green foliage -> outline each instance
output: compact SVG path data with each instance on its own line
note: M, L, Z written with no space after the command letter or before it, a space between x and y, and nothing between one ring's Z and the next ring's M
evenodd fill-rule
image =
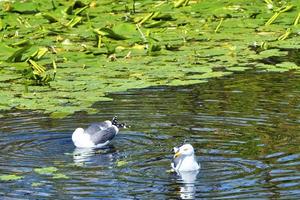
M23 178L24 177L20 176L12 174L13 175L0 175L0 181L13 181L18 180Z
M38 168L34 169L35 172L42 175L51 175L58 171L59 170L55 167L45 167L43 168Z
M36 174L45 175L52 176L53 179L69 179L69 177L64 174L58 172L58 168L54 167L44 167L42 168L38 168L34 169L34 172L38 173ZM38 183L32 183L35 185L32 187L36 187L41 185Z
M77 111L96 112L91 107L95 101L111 101L105 95L111 92L118 92L133 88L139 88L160 85L180 85L202 83L211 78L225 76L251 68L267 71L299 71L299 65L291 59L288 64L286 58L291 50L299 48L299 6L296 0L286 1L262 1L248 2L240 0L224 1L190 1L186 0L162 1L140 1L134 5L127 1L67 1L59 0L50 2L45 0L35 1L23 1L0 2L3 11L0 21L0 32L1 36L0 51L0 90L0 109L4 110L12 108L25 109L37 109L50 114L53 117L64 117ZM261 62L272 58L282 58L273 65Z

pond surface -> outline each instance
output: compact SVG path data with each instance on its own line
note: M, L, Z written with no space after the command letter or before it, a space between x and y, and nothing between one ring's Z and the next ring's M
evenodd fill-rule
M110 95L115 100L94 104L101 114L89 115L78 113L69 118L61 119L51 119L46 116L31 112L17 111L4 114L1 120L0 141L0 175L15 175L21 179L0 182L0 197L7 199L146 199L190 199L195 198L218 199L248 198L253 197L261 199L300 199L300 89L300 78L294 74L262 74L249 72L245 75L236 75L210 81L204 84L180 87L161 87L136 90ZM130 129L121 131L109 146L103 149L92 151L83 151L74 147L71 140L71 134L76 127L85 127L92 122L110 119L117 114L119 119L131 125ZM176 175L168 172L172 155L171 149L185 141L191 143L195 148L198 159L202 167L195 181L187 182ZM49 172L40 172L46 168Z

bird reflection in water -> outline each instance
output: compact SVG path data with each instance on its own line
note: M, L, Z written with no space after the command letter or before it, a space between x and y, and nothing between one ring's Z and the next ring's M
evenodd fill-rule
M114 156L115 155L113 155L116 151L113 145L109 145L104 148L75 148L73 152L73 160L75 164L81 164L79 165L92 163L102 165L105 163L107 164L113 162Z
M178 182L180 185L180 198L183 199L195 199L196 189L195 184L199 170L194 170L196 171L177 171L177 175L179 176L178 181Z

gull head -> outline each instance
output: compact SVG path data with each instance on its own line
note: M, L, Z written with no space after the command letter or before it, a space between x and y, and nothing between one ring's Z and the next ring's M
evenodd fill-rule
M112 125L116 126L118 128L127 128L128 126L127 127L125 123L119 123L116 115L114 118L113 116L112 122L111 120Z
M175 151L174 158L176 158L184 156L193 156L194 154L194 149L192 145L190 144L185 144L180 147L174 147L174 153Z

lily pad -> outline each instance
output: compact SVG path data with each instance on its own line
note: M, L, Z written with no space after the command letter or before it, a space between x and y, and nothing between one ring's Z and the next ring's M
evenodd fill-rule
M298 67L295 63L291 62L281 62L283 63L276 64L276 66L281 68L290 69L290 70L293 69L299 69L300 67L299 65Z
M19 180L23 178L23 176L16 175L12 174L13 175L0 175L0 181L12 181Z
M57 173L53 175L53 179L69 179L69 177L61 173Z
M34 182L30 185L33 187L39 187L44 185L44 183L38 182Z
M130 2L104 1L73 1L68 2L60 0L50 2L45 0L38 1L0 1L0 5L3 9L0 21L1 40L0 47L0 76L0 110L7 110L11 108L37 110L48 114L54 118L61 118L78 111L95 112L91 107L96 101L107 101L112 100L106 96L110 93L124 91L134 88L140 88L159 85L168 85L173 86L202 83L212 78L220 77L247 70L249 65L254 70L270 72L283 72L291 70L296 73L300 71L297 57L299 46L299 25L297 20L299 11L296 6L296 1L290 1L295 6L275 18L271 18L276 14L267 9L265 1L258 1L254 4L240 0L229 2L224 0L216 1L188 1L184 0L168 1L136 1L133 8ZM288 37L280 37L288 30ZM256 64L262 61L266 64Z
M51 175L55 173L55 172L59 170L55 167L45 167L43 168L38 168L34 169L35 172L42 175Z

